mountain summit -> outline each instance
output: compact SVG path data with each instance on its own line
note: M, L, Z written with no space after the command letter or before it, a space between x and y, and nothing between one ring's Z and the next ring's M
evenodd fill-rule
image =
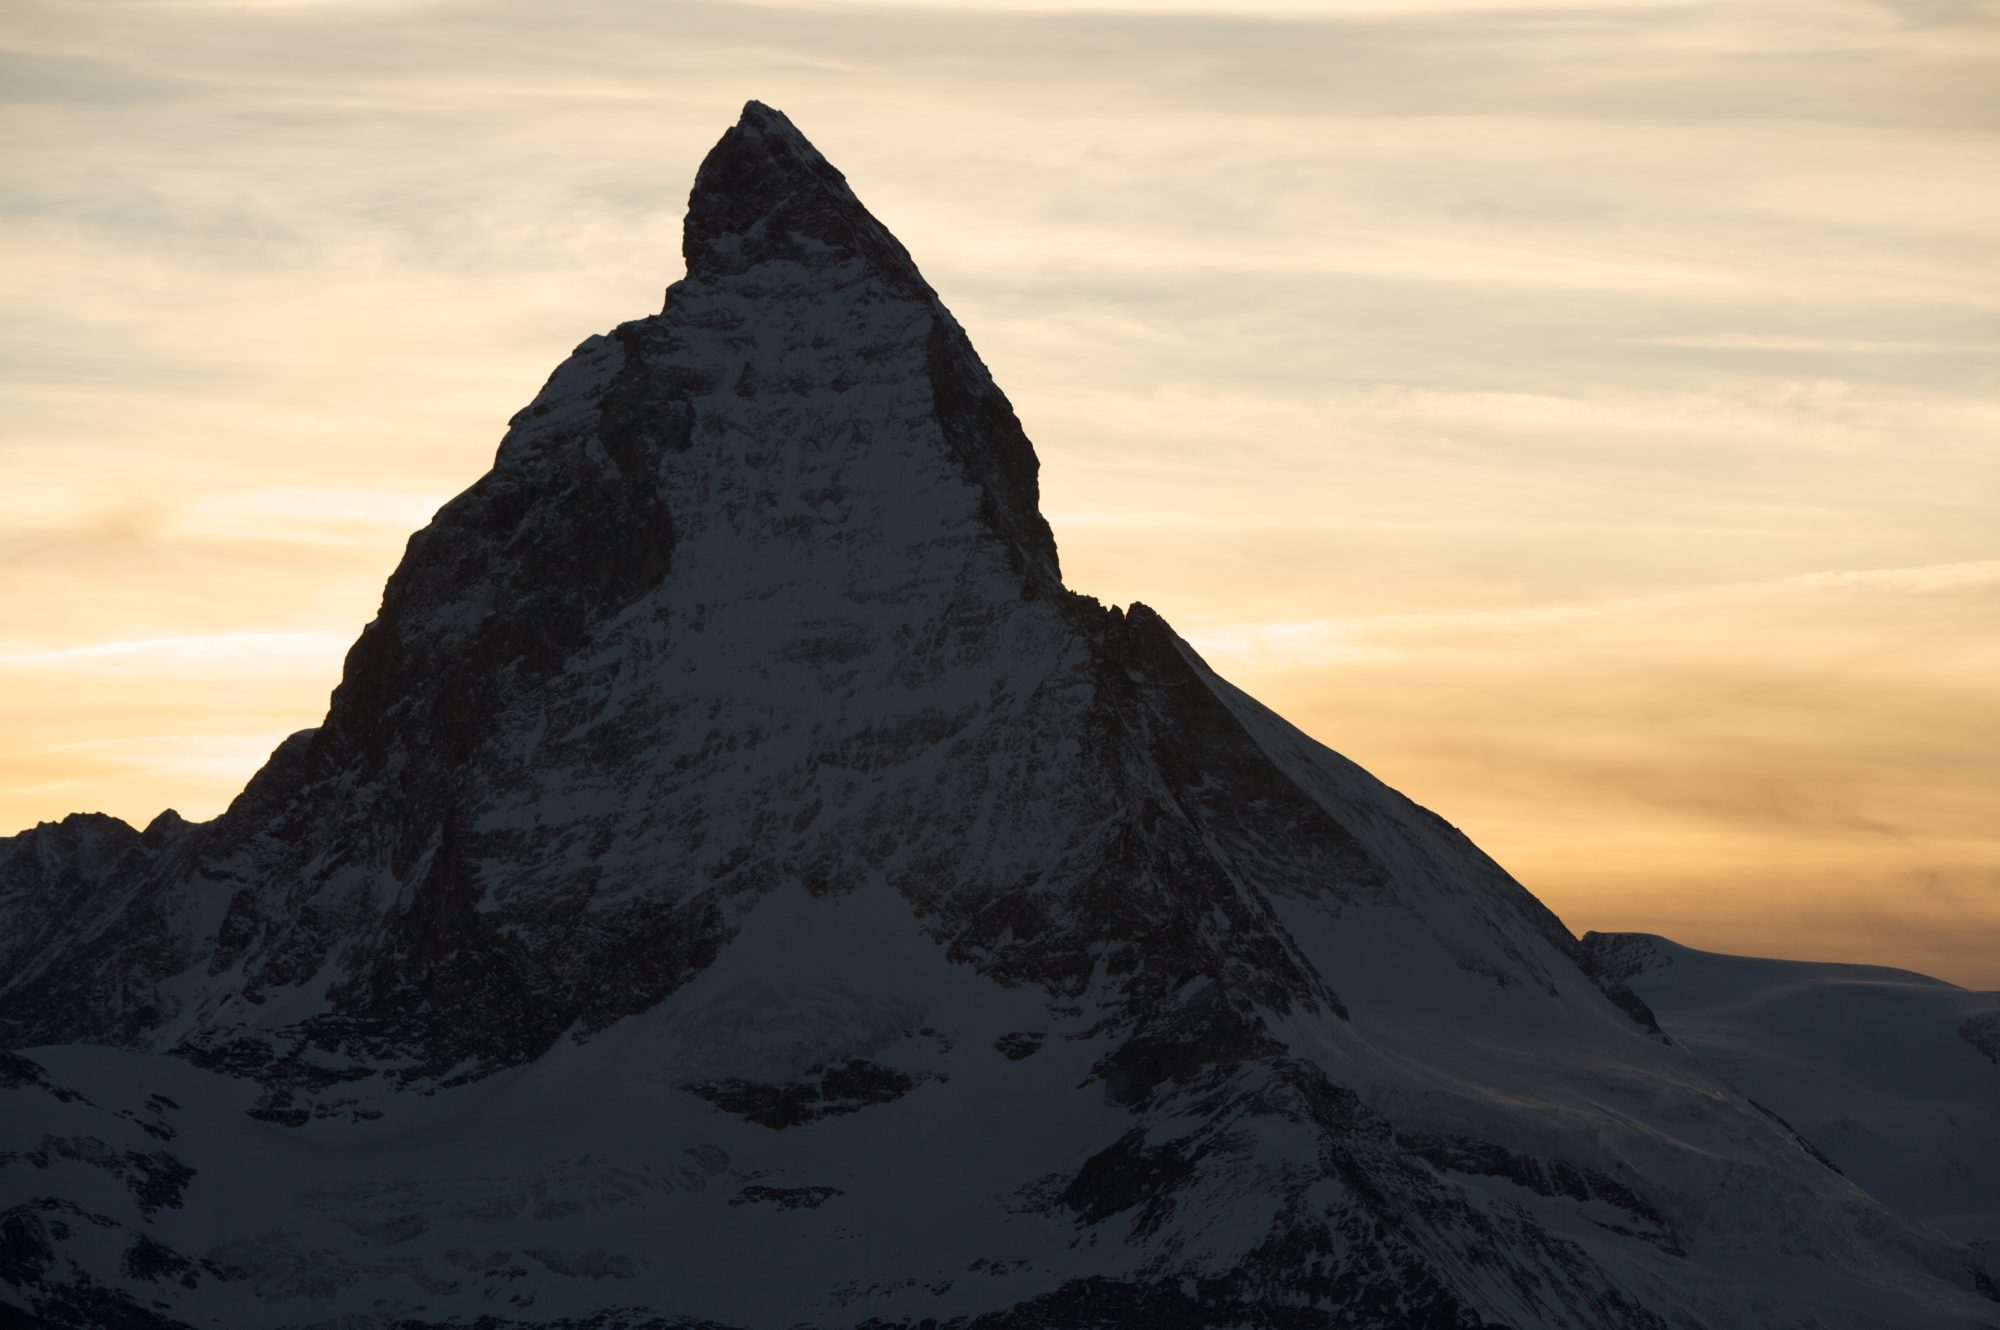
M413 537L317 728L289 738L222 817L202 825L76 817L0 842L0 1037L9 1153L0 1157L0 1279L46 1324L389 1327L1194 1326L1993 1326L2000 1308L1976 1250L1879 1205L1787 1126L1662 1035L1650 1011L1546 909L1457 832L1221 681L1155 612L1111 609L1063 588L1031 447L1009 403L907 253L784 116L753 101L700 167L665 309L583 342L511 424L491 470Z

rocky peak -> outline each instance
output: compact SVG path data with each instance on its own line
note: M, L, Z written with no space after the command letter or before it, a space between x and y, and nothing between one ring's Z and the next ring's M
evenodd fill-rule
M1554 995L1575 976L1563 928L1484 858L1218 681L1150 610L1113 615L1062 588L1053 537L1038 510L1035 450L954 318L824 158L778 113L753 102L704 163L689 206L689 266L663 311L583 342L511 424L492 469L413 537L319 727L288 740L222 819L172 845L161 900L200 899L182 953L208 956L197 1041L217 1045L242 1025L267 1041L284 990L325 992L326 1017L374 1022L427 1069L532 1060L565 1028L591 1029L662 1000L709 963L763 898L792 884L815 896L892 892L957 959L1001 980L1077 997L1104 965L1120 990L1103 998L1162 1068L1258 1046L1249 1011L1343 1010L1279 920L1279 900L1396 908L1424 918L1457 969ZM60 1030L76 1000L44 996L25 1007L23 1029ZM1151 1017L1193 975L1216 981L1203 1006Z
M747 103L737 124L725 133L700 166L690 197L682 244L689 277L698 281L736 276L763 262L787 261L817 270L862 257L878 275L907 294L931 295L906 251L857 199L844 178L782 113L754 100Z
M705 158L691 192L682 243L689 276L669 290L666 326L727 327L737 335L732 345L749 350L749 330L740 326L746 302L763 311L767 328L788 320L790 335L776 348L766 339L742 360L729 385L741 397L828 389L848 397L902 378L928 389L930 410L955 469L978 485L984 522L1006 542L1009 562L1030 584L1029 595L1061 589L1055 542L1038 506L1038 460L1011 405L994 382L963 330L921 275L905 247L865 208L844 179L783 113L753 100ZM831 362L822 352L834 340L844 348ZM868 433L856 430L848 440L868 448Z
M303 774L332 779L360 752L377 768L399 749L431 751L448 768L469 754L507 691L527 692L658 588L680 562L728 564L733 594L761 598L777 589L742 581L754 569L788 586L804 564L840 578L852 598L889 597L914 558L943 579L942 549L997 551L1016 584L1004 596L1062 595L1054 538L1038 509L1037 457L1007 399L905 251L783 114L753 100L706 158L691 194L683 239L689 275L671 288L666 310L583 342L512 423L491 471L418 532L386 590L381 613L350 654L345 679Z
M216 999L209 1023L264 1022L267 994L321 981L334 1011L396 1025L430 1062L510 1063L534 1056L564 1027L646 1007L703 965L732 927L721 903L792 878L847 883L884 871L894 840L859 853L860 831L806 815L871 765L914 760L956 734L970 749L1030 713L1033 682L1088 657L1074 629L1100 612L1062 589L1053 538L1038 511L1035 450L956 321L825 159L777 112L753 102L704 163L686 220L689 269L662 311L583 342L512 422L491 469L414 536L346 666L323 725L289 739L224 817L179 848L201 893L229 895L209 948L241 993Z

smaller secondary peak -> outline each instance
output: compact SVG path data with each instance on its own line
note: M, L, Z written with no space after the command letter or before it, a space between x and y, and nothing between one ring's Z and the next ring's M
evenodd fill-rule
M866 256L895 279L927 290L905 250L857 199L844 178L781 111L753 99L745 104L737 123L724 133L698 170L690 198L683 239L683 252L690 278L725 277L764 261L790 259L817 266L831 254Z

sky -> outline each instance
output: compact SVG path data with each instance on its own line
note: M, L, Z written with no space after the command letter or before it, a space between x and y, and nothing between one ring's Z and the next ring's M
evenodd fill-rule
M1986 988L2000 979L2000 2L1387 0L672 3L467 0L7 0L0 33L0 835L75 811L214 816L286 733L313 724L409 533L487 467L506 421L577 341L653 310L680 271L679 224L695 165L749 97L784 109L909 248L1014 401L1042 458L1043 496L1072 588L1159 609L1224 675L1467 832L1576 930L1652 930L1704 949L1897 965Z

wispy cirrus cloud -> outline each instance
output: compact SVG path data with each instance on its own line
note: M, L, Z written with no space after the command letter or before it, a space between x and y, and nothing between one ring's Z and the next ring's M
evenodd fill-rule
M1449 817L1508 865L1575 927L1652 928L1717 949L1833 958L1896 954L1909 967L1988 987L1998 980L1986 941L2000 925L2000 831L1991 818L2000 711L2000 560L1826 571L1648 595L1425 614L1389 613L1295 623L1183 623L1198 650L1283 712Z
M1639 619L1655 624L1687 620L1708 613L1769 613L1774 607L1839 597L1895 596L2000 587L2000 559L1900 568L1821 571L1747 583L1690 588L1648 595L1498 608L1426 612L1390 612L1332 619L1210 623L1187 627L1186 636L1200 650L1230 668L1293 668L1358 660L1387 661L1410 654L1399 642L1458 646L1500 634L1532 634L1583 622Z
M173 637L149 637L25 649L0 649L0 670L77 669L103 668L122 672L197 671L213 675L238 675L296 668L300 661L319 667L328 657L342 654L351 643L350 635L325 631L285 630L197 634Z

